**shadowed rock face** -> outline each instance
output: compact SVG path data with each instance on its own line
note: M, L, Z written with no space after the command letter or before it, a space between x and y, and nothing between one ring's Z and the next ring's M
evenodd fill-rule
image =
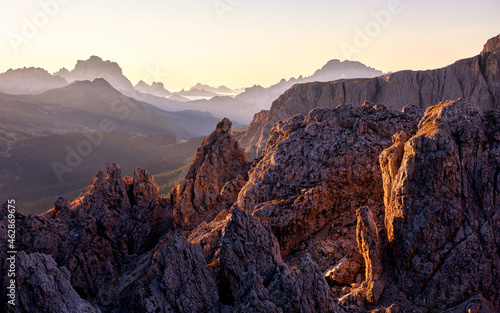
M297 114L307 114L310 110L321 107L334 108L340 105L349 103L357 106L367 101L384 104L390 109L400 111L406 104L412 104L423 110L442 101L458 98L467 99L478 105L481 110L500 108L500 51L499 40L496 36L486 44L482 54L472 58L461 60L445 68L425 71L403 71L379 77L369 79L347 80L340 80L328 83L309 83L295 85L274 101L270 110L266 110L256 114L241 142L250 158L261 157L272 127L276 122L293 116Z
M498 110L482 113L476 105L463 100L454 100L441 103L428 109L420 123L417 134L409 139L405 137L397 141L394 146L383 152L380 158L385 184L385 224L396 267L398 285L413 298L417 305L436 307L442 310L478 295L499 307L500 256L498 252L500 233L500 208L498 184L500 169L500 114Z
M81 298L74 290L69 281L71 274L65 267L59 268L51 256L35 253L29 255L22 251L17 255L18 266L17 283L23 287L18 289L16 309L15 312L29 312L36 313L49 312L60 313L73 312L98 313L100 311Z
M219 311L219 302L216 283L211 276L200 247L190 243L181 235L175 235L160 242L144 260L129 275L130 284L122 280L123 291L121 297L122 307L131 312L178 312L182 313L199 312L215 313Z

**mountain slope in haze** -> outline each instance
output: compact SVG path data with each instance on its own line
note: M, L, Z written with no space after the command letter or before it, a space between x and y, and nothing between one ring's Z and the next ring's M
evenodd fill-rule
M0 158L0 194L6 197L15 199L22 205L39 201L48 197L52 200L57 196L78 190L88 185L88 178L94 174L106 162L110 160L120 161L122 168L130 174L137 165L147 168L153 175L175 170L187 164L194 154L197 147L202 141L201 137L188 140L179 140L168 135L140 136L120 132L98 133L91 133L72 133L32 138L15 142L12 146L8 158ZM30 206L30 213L41 213L47 209L39 207L48 201L44 201L39 204ZM84 144L89 142L91 146Z
M257 105L261 109L268 109L271 105L272 101L276 100L282 93L294 85L300 83L312 82L316 81L325 82L341 79L358 78L372 78L378 76L383 75L383 72L377 70L355 61L340 61L335 59L330 61L312 75L307 77L292 78L289 80L283 79L278 83L267 88L259 86L255 86L248 88L242 93L236 96L236 99Z
M190 91L195 90L203 90L217 94L225 94L236 93L233 90L223 85L218 87L214 87L207 85L199 83L196 84L196 85L189 89Z
M32 68L10 69L4 73L0 74L0 92L11 94L37 94L48 90L62 87L68 84L66 80L60 77L52 75L45 70L40 68Z
M96 131L102 128L111 127L116 131L140 135L151 135L164 134L183 139L198 137L207 134L217 121L211 114L193 111L177 112L165 112L152 105L125 96L114 88L104 79L97 79L92 82L88 81L76 82L66 87L51 90L39 95L14 95L0 94L0 125L12 125L14 131L26 133L32 136L39 136L72 132Z
M256 114L245 135L241 140L250 157L257 157L261 155L269 135L270 130L275 122L298 114L304 114L317 107L334 108L343 104L351 104L358 106L366 101L383 104L391 109L399 110L408 104L413 104L423 109L449 99L461 98L469 100L476 104L483 110L496 108L500 107L500 48L498 42L498 36L489 40L481 54L471 58L461 60L441 69L422 71L402 71L387 75L370 79L346 79L325 83L316 82L296 85L288 90L275 101L269 111L264 110Z

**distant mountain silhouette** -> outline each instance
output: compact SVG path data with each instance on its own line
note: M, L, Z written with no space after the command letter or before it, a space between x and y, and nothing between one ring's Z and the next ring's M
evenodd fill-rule
M214 93L218 94L222 94L235 93L233 90L223 85L216 88L211 86L198 83L190 89L190 91L195 90L205 90Z
M321 82L325 82L334 81L340 79L363 78L371 78L383 75L383 72L367 66L357 61L340 61L335 59L330 61L320 69L316 71L313 75L306 77L291 78L290 80L283 79L278 83L267 88L260 86L255 86L248 88L242 93L236 96L237 99L249 103L253 103L262 109L269 109L273 100L274 101L283 93L294 85L300 83L312 82L316 81Z
M88 81L80 81L59 89L54 89L38 95L16 95L0 94L0 124L13 125L13 129L31 136L36 136L74 132L91 131L99 129L103 120L110 121L114 126L113 130L121 132L139 135L151 135L164 134L179 138L192 138L204 135L210 130L217 121L211 114L192 111L172 112L167 112L147 103L127 97L114 88L105 79L97 79L92 82Z
M26 68L19 69L10 69L4 73L0 74L0 92L12 94L37 94L51 89L63 87L68 84L66 80L57 76L53 76L45 70L40 68L32 68L34 67Z
M142 93L147 93L155 96L162 97L168 97L172 95L172 93L165 88L163 83L159 82L154 82L150 85L145 82L141 80L138 83L135 87L136 90Z
M115 62L109 61L105 61L101 58L97 56L92 56L87 60L78 60L73 70L69 71L64 68L54 74L63 78L70 82L87 80L92 81L98 78L102 78L109 82L114 88L122 92L128 93L135 89L127 77L124 76L121 67Z
M214 97L218 95L217 93L203 89L196 89L184 90L184 89L180 91L175 94L182 96L183 97Z

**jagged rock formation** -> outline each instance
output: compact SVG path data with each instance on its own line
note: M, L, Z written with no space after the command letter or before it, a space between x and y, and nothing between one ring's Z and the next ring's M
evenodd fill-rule
M500 112L496 110L482 113L476 105L463 100L454 100L441 103L428 109L420 123L417 134L409 139L404 136L398 139L393 147L385 151L380 158L384 178L385 200L385 224L396 267L398 286L412 297L416 306L433 307L443 312L453 304L464 302L478 295L486 302L500 308L500 256L498 252L500 233L500 209L498 183L500 168Z
M119 166L109 162L106 166L107 174L100 172L93 179L87 192L71 203L61 197L56 200L54 208L42 215L22 217L18 220L19 226L18 237L21 251L44 253L50 255L61 265L66 267L71 273L71 284L82 296L96 296L102 288L107 288L116 281L118 273L123 269L127 254L136 254L145 252L153 247L161 234L166 232L170 226L171 211L159 203L157 197L158 189L151 175L138 167L133 178L123 178Z
M500 35L494 37L489 40L488 40L483 49L482 53L490 53L498 51L500 51Z
M235 206L231 212L231 216L224 230L220 250L217 254L219 267L217 277L222 304L234 305L238 311L250 302L257 308L267 308L272 311L295 312L334 312L335 306L329 292L329 287L319 269L307 253L304 257L298 275L294 278L288 266L282 262L278 243L272 232L265 228L257 218ZM262 289L262 285L268 287Z
M87 191L72 203L61 197L54 202L54 209L38 216L17 216L17 245L20 252L19 279L23 304L34 305L31 300L43 303L39 311L56 310L99 312L315 312L499 312L500 253L500 212L498 183L500 175L500 110L482 112L478 106L466 100L453 100L428 108L425 113L415 106L405 106L402 112L392 111L380 104L366 103L359 107L341 105L335 109L315 109L305 115L297 115L274 124L262 158L250 168L244 152L232 135L232 124L224 118L198 150L184 181L174 189L171 198L160 198L153 176L138 167L132 177L123 177L118 164L107 163L106 174L98 172ZM0 239L6 239L5 205L0 216ZM0 274L4 287L6 283L6 265L0 249ZM66 296L44 299L58 292ZM497 54L486 50L481 58ZM2 294L0 306L4 308L5 298Z
M334 110L328 109L315 109L306 116L297 115L292 118L278 122L273 128L262 159L249 173L249 180L240 193L238 200L240 207L267 221L278 239L284 258L298 254L297 263L305 252L309 252L324 271L347 256L354 263L362 263L358 250L355 231L356 219L355 210L362 206L372 206L381 227L383 222L383 184L378 159L379 154L392 144L391 140L392 134L405 130L410 133L414 132L420 115L418 109L405 108L409 113L404 113L387 110L384 106L367 103L358 108L348 105L341 106ZM351 280L342 282L346 284L353 282L357 272L350 275Z
M183 182L174 186L172 192L173 214L173 221L177 227L184 226L190 222L195 225L199 222L196 217L210 212L216 207L226 208L224 202L230 207L235 200L238 193L245 181L246 174L248 170L246 154L233 137L233 130L232 123L227 119L223 119L218 123L215 131L203 141L191 163Z
M298 84L288 90L273 103L271 109L256 114L241 142L250 158L263 156L263 151L273 125L280 120L291 117L297 114L307 114L310 110L320 107L334 108L342 104L360 105L366 101L383 104L392 110L399 110L407 104L413 104L423 109L449 99L460 98L467 99L475 103L483 110L500 108L500 50L496 38L487 43L482 54L472 58L461 60L447 67L441 69L424 71L403 71L370 79L339 80L331 83L317 83Z
M245 276L246 269L251 267L256 274L263 278L265 284L268 285L274 274L276 267L282 263L278 242L272 233L262 225L260 221L235 205L231 212L231 216L223 231L224 235L222 239L221 247L217 254L220 265L220 269L218 273L219 288L224 296L221 300L230 304L234 303L240 289L245 283Z
M214 313L219 311L219 301L215 282L211 276L200 247L190 243L181 235L175 235L160 243L154 250L154 255L148 257L144 268L146 272L139 275L130 285L124 284L127 289L121 296L123 303L132 300L130 304L125 306L129 312L177 312L181 313L200 312Z
M100 313L100 311L81 298L74 290L69 281L71 274L65 267L58 267L55 261L50 256L37 253L27 255L23 250L17 254L18 267L17 282L23 288L18 288L17 300L15 313L39 313L49 312L60 313L73 312L90 313Z

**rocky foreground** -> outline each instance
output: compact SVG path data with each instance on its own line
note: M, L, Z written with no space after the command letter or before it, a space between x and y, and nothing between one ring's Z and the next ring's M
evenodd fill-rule
M401 112L390 110L379 104L366 103L360 106L342 105L335 109L314 109L306 115L297 115L274 124L261 158L250 163L244 150L233 136L231 121L224 119L198 149L183 182L174 187L169 198L160 197L153 176L138 167L132 177L124 177L118 164L110 163L93 178L87 192L71 202L63 198L56 199L53 209L39 216L17 214L17 305L6 306L7 297L2 293L1 309L9 308L14 312L500 312L500 110L481 111L477 105L463 100L451 100L428 108L425 112L414 106L405 106ZM0 263L3 291L8 285L5 249L0 249ZM0 240L6 242L7 215L2 211L0 223Z

